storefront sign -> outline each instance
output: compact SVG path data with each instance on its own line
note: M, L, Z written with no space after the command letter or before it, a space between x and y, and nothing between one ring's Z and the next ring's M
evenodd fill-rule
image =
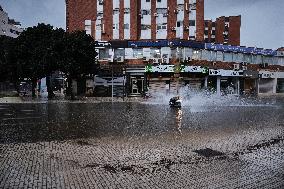
M277 51L270 49L266 49L251 47L232 46L228 45L218 44L205 43L205 49L210 50L220 51L227 52L235 52L240 53L255 54L264 55L275 56L277 53Z

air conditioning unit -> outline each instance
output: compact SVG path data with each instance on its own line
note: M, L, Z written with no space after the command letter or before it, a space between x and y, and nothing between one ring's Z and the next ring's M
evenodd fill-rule
M158 14L156 13L153 14L155 15L153 16L158 17Z
M161 64L162 63L162 59L160 58L154 58L153 61L153 63L157 64Z
M267 63L263 63L259 65L261 68L265 68L268 67L269 64Z
M124 62L124 57L122 56L120 56L116 58L116 62Z
M105 0L98 0L99 4L99 5L103 5L104 1Z
M108 58L108 62L114 62L114 59L112 58Z
M189 26L184 26L184 30L187 31L189 30Z
M234 70L236 70L236 71L240 69L240 65L238 64L234 64Z
M174 12L176 14L180 13L179 12L179 10L175 9Z
M167 64L168 63L168 59L167 58L163 58L162 61L163 64Z
M176 27L172 27L171 29L172 31L176 31Z
M163 17L167 17L168 15L168 13L163 13Z
M143 61L147 61L147 62L151 59L148 57L143 57Z
M241 65L243 66L247 66L249 64L246 62L242 62Z
M191 61L191 57L185 57L185 61Z

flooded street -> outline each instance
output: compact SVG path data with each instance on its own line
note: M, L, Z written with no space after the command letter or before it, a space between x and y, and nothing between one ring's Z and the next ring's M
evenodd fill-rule
M256 99L252 100L238 99L222 99L218 101L210 99L193 99L184 102L182 109L168 107L167 101L150 101L131 103L115 102L95 103L73 102L27 103L13 104L0 104L0 188L138 188L274 188L284 188L284 99Z

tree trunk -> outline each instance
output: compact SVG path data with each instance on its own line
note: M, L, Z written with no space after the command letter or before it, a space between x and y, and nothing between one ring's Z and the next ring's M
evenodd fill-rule
M19 81L14 80L13 82L15 90L16 90L18 95L20 94L20 90L19 85L20 84Z
M72 79L72 77L68 76L67 80L68 84L67 93L69 96L70 94L71 100L75 100L75 96L73 92Z
M32 97L35 98L36 96L36 92L37 80L36 79L32 79Z
M51 99L56 95L53 93L51 81L51 77L49 76L46 77L46 82L48 95L48 99Z

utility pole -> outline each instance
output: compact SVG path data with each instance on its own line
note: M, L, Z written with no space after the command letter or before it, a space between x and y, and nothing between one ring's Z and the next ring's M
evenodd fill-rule
M125 76L126 72L124 66L123 69L123 102L125 99L124 94L125 96Z
M114 95L113 96L114 90L113 92L114 88L113 77L113 63L112 66L112 103L113 101L113 97Z

